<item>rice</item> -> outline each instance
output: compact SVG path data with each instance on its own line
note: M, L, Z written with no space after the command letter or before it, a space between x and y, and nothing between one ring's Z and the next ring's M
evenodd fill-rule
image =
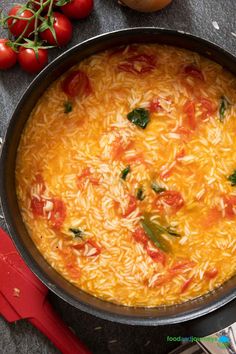
M236 273L236 217L227 218L228 209L224 196L235 195L235 191L226 178L236 169L236 152L234 148L236 125L235 89L236 79L217 64L194 53L172 47L157 45L139 45L133 48L128 46L121 52L114 54L110 51L103 52L86 59L73 68L82 70L88 75L92 88L92 93L86 96L76 96L72 101L73 110L68 114L64 114L64 103L69 99L61 88L61 83L67 74L55 81L42 96L31 114L21 138L16 163L16 180L18 200L24 222L34 242L49 264L68 280L84 291L105 300L129 306L155 306L176 304L196 297L216 288ZM165 255L167 262L162 262L149 254L146 247L134 239L134 232L139 228L141 215L146 212L151 213L151 221L158 224L161 220L177 230L181 237L163 235L173 251ZM134 49L134 54L154 55L157 59L156 68L144 74L135 74L116 69L118 65L129 57ZM153 181L163 188L181 193L185 204L175 213L167 203L163 203L165 214L160 216L160 208L154 203L159 196L150 188ZM157 98L162 108L150 114L151 121L145 129L140 129L129 121L126 116L133 109L142 107L149 109L151 102ZM197 130L188 133L180 128L186 128L186 116L183 109L186 102L196 100ZM204 78L203 82L192 77L183 79L181 72L183 66L193 64L200 68ZM135 197L139 187L143 188L145 199L137 202L137 207L126 216L131 196ZM226 96L231 104L222 123L219 118L219 102L221 96ZM211 101L217 109L202 120L202 98ZM33 202L39 208L43 198L43 214L36 217L32 211ZM53 224L63 209L60 203L64 204L66 209L62 225ZM125 181L121 179L121 172L129 165L131 170ZM149 241L150 251L155 253L158 249ZM215 268L217 272L216 277L207 277ZM211 213L219 217L211 221ZM179 271L172 271L181 264ZM60 206L55 212L56 202ZM43 179L37 182L37 175Z

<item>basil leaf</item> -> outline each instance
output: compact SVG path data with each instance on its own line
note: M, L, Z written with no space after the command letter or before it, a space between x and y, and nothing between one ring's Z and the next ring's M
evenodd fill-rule
M77 228L69 228L69 231L73 233L74 235L74 237L78 237L82 239L83 237L83 231Z
M141 201L145 199L144 191L143 191L142 187L139 187L136 194L137 199Z
M150 218L149 214L145 214L144 216L144 220L141 221L142 226L145 232L152 242L159 248L165 252L171 252L171 247L169 243L162 235L162 234L166 233L166 229L161 226L154 223L150 220Z
M158 194L166 190L166 188L159 186L156 182L152 182L151 187L154 191L154 192Z
M235 186L236 184L236 170L234 170L233 174L231 174L228 178L228 179L231 183L232 186Z
M150 116L149 111L143 108L136 108L127 115L128 120L137 126L143 129L145 129L147 125L150 121L149 114Z
M124 180L126 180L126 178L129 172L130 174L131 170L130 166L128 166L123 170L121 172L121 178Z
M220 121L223 122L225 117L225 113L228 108L230 104L230 103L226 97L224 96L222 96L220 100L220 107L219 109Z
M64 113L70 113L72 110L73 109L72 104L72 103L68 101L64 103Z

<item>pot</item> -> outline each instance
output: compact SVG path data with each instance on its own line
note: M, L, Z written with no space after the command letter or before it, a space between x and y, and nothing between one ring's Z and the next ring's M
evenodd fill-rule
M0 189L2 205L8 229L22 257L31 269L49 289L70 304L79 309L101 318L122 323L136 325L167 325L192 320L208 314L223 307L225 320L218 325L222 328L228 326L235 320L227 314L236 313L236 287L236 275L213 292L181 304L171 306L151 308L128 307L103 301L84 292L68 282L50 266L39 252L28 234L22 220L17 201L15 189L15 164L17 149L22 131L30 113L41 95L51 83L72 66L85 58L100 51L116 46L132 43L158 43L177 46L194 51L218 63L236 75L236 58L214 44L194 36L176 31L152 28L136 28L122 30L100 35L79 44L65 52L47 66L32 82L21 98L11 118L5 137L1 155L0 168ZM222 307L231 302L231 306L226 314L228 306ZM210 317L202 317L205 319Z

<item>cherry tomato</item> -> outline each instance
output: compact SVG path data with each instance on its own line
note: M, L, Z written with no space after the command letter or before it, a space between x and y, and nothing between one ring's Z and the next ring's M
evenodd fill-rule
M137 202L136 197L135 197L131 195L129 199L128 206L124 214L123 213L123 217L126 217L132 213L137 207Z
M183 110L187 117L187 123L188 127L192 130L195 130L197 127L197 123L195 115L195 105L194 101L187 101L184 106L183 109Z
M10 47L6 44L10 41L7 39L0 39L0 70L6 69L10 68L16 64L17 59L17 55L15 51Z
M191 269L197 264L193 261L187 260L179 260L181 261L177 261L170 269L169 272L172 273L181 273L187 269Z
M18 55L18 60L20 65L23 70L32 74L36 73L43 69L43 67L47 64L48 60L48 54L46 49L38 49L38 59L34 50L30 48L27 48L21 47L19 52Z
M127 72L134 74L142 74L150 72L155 68L156 62L156 58L152 55L142 54L138 54L128 58L124 61L119 64L118 67L119 70Z
M59 229L62 225L66 217L66 207L63 201L55 198L51 200L53 203L53 208L50 214L50 216L49 220L51 221L52 225L55 229Z
M67 45L71 39L72 37L72 32L73 30L72 25L69 19L64 15L58 12L54 12L52 16L53 18L53 28L55 32L56 40L55 39L50 29L47 29L42 32L40 32L40 36L43 40L47 41L48 44L53 45L57 45L61 47Z
M232 218L236 216L236 196L234 195L227 195L223 197L224 204L225 208L225 216L229 218Z
M161 263L164 267L166 263L166 257L165 253L157 249L155 249L147 247L146 249L147 253L152 259L154 262Z
M176 211L180 210L183 206L184 204L184 200L181 194L177 191L169 190L170 191L165 191L159 194L156 198L154 202L155 207L162 209L162 206L163 208L165 204L170 207L171 207Z
M89 79L86 74L82 71L81 70L77 70L69 73L63 81L62 84L62 89L65 93L71 97L82 96L88 96L91 92L92 91Z
M219 272L217 268L214 268L207 270L204 272L204 276L208 279L210 280L213 279L217 276Z
M145 246L147 245L148 241L148 240L143 228L140 227L136 229L133 234L133 237L135 241L144 245Z
M22 6L20 5L14 5L9 12L8 16L17 16L23 19L19 19L9 18L7 21L8 26L9 30L15 37L19 37L24 31L25 29L24 37L28 37L34 30L34 28L35 20L33 19L30 21L24 20L30 18L33 16L33 12L29 9L24 10Z
M72 19L79 19L87 17L89 15L93 8L93 0L71 0L70 2L61 7L62 12L67 16Z
M209 100L205 98L201 98L199 101L201 105L202 114L201 114L200 118L204 121L210 116L214 114L216 110L216 106Z
M190 76L197 79L201 81L204 81L204 77L200 69L193 65L186 65L183 70L185 75L188 76Z
M43 209L45 205L45 201L40 198L34 197L32 197L31 202L31 208L32 212L35 217L42 216L44 215L44 211Z
M149 111L152 113L157 112L161 110L162 110L162 106L160 104L159 100L156 98L152 100L149 105Z

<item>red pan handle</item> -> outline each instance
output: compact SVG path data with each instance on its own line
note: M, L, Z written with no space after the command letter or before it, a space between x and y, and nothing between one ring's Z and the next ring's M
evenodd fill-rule
M85 346L67 326L57 314L47 300L44 303L42 308L35 314L34 318L29 318L28 320L52 341L57 348L64 354L92 354Z

